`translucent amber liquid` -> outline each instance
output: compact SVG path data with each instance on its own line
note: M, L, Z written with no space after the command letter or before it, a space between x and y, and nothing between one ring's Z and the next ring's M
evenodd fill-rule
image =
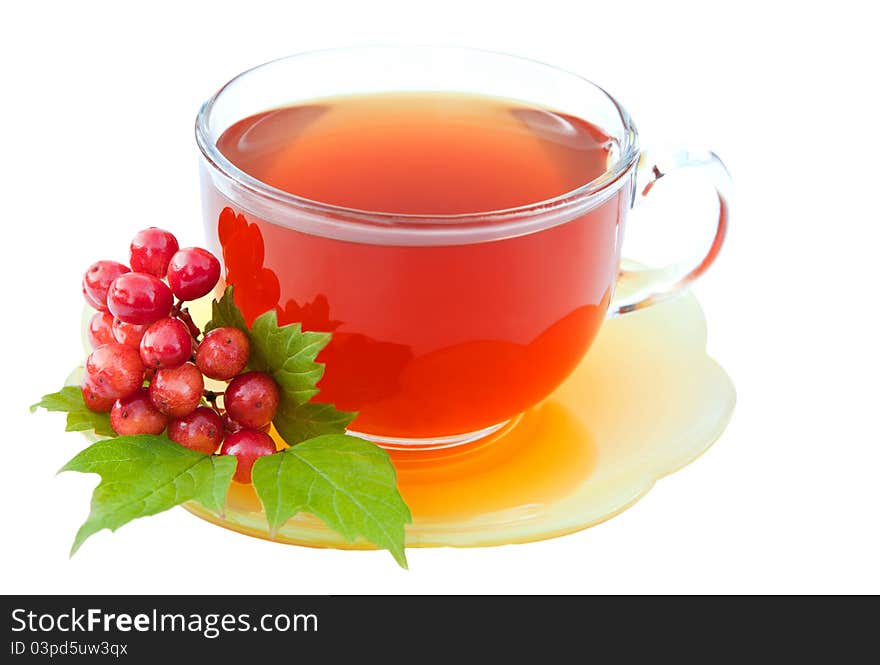
M319 357L327 366L317 399L360 413L352 427L359 431L389 437L437 437L473 431L510 419L550 394L581 360L603 320L616 272L621 224L631 189L627 186L579 219L535 233L488 242L454 245L380 245L344 241L304 233L261 220L209 190L205 204L222 246L227 281L236 286L236 300L249 320L269 309L277 309L281 323L301 321L307 330L333 331L333 340ZM217 140L218 149L236 166L263 182L296 195L331 204L374 211L435 215L491 211L537 202L569 192L606 172L612 143L608 136L585 120L501 99L470 95L411 93L343 97L263 112L234 124Z

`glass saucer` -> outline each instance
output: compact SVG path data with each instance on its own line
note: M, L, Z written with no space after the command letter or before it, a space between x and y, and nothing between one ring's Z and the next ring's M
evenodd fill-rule
M616 515L639 500L657 480L688 464L708 449L726 427L735 404L735 389L723 369L706 354L706 325L696 298L688 295L607 321L581 365L549 398L485 439L452 448L412 452L390 451L402 494L411 510L414 522L407 527L406 544L410 547L455 546L485 546L541 540L584 529ZM232 483L223 517L192 503L185 506L192 513L219 526L248 535L269 539L269 531L260 503L251 487ZM367 550L373 546L363 541L348 542L311 515L298 514L277 531L273 541L297 545Z

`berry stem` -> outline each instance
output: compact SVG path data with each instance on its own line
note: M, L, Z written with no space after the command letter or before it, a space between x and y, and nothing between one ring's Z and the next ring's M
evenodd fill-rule
M178 318L186 325L194 339L198 341L201 335L201 331L193 321L187 307L183 307L183 301L178 300L174 306L172 312L172 316L176 316Z
M216 403L218 398L222 393L206 389L205 388L204 393L205 399L217 410L217 405Z

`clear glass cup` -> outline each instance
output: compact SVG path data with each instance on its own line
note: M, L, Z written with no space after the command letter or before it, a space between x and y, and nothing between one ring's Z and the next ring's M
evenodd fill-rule
M723 242L729 219L729 176L715 154L675 151L649 156L640 151L636 127L622 105L593 82L544 64L507 55L460 48L408 47L363 47L305 53L261 65L232 79L201 107L196 124L205 228L211 249L223 257L226 281L235 286L236 300L248 319L274 308L281 322L301 321L306 329L333 331L333 340L319 358L328 364L317 399L359 413L350 431L390 448L442 447L468 442L492 433L552 393L582 360L604 319L652 305L681 291L712 264ZM562 195L512 208L461 214L402 214L340 207L278 190L235 167L217 148L217 139L235 122L269 109L347 95L395 91L472 93L513 100L581 118L599 127L612 139L605 173ZM714 230L710 245L696 257L638 275L641 288L615 299L614 286L629 275L619 264L627 210L646 197L657 180L682 169L700 170L718 195L718 214L707 220ZM424 278L430 270L443 272L443 284Z

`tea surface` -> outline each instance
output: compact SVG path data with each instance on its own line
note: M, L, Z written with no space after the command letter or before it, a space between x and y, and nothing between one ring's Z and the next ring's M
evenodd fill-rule
M320 103L274 109L242 120L223 133L217 144L221 152L243 171L276 188L314 200L352 208L408 214L454 214L495 210L534 203L569 192L605 173L611 140L592 124L571 116L490 97L458 94L388 93L344 97Z

